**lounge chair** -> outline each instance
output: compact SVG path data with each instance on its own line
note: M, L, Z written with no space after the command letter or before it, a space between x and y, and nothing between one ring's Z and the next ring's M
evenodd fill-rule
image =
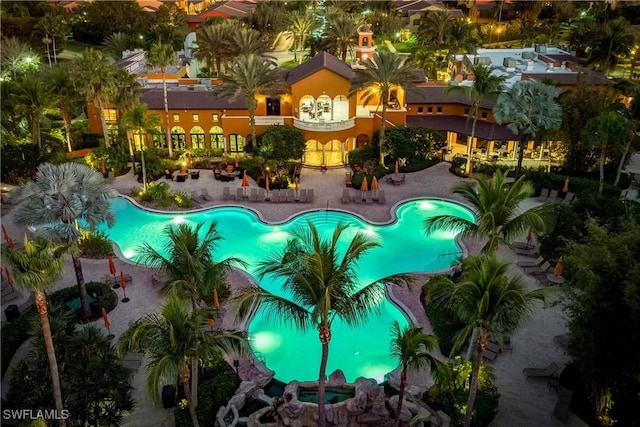
M306 204L308 195L307 193L307 189L300 189L299 192L299 201Z
M365 191L364 193L365 199L365 203L370 204L373 202L372 197L371 191Z
M525 271L525 273L533 275L544 274L551 268L551 266L548 261L544 261L541 265L537 266L530 266L521 268Z
M196 191L191 191L190 194L191 199L195 202L197 202L200 198Z
M277 189L278 190L273 190L271 196L271 200L276 203L278 203L280 202L281 194L281 190Z
M561 203L564 204L568 204L575 200L575 194L571 192L567 192L564 199L562 199Z
M542 202L546 201L549 196L550 190L546 188L542 188L541 191L541 192L538 198L539 201Z
M532 247L528 249L522 248L514 248L513 251L518 255L528 256L531 257L536 257L538 256L540 252L538 247Z
M559 386L559 396L553 411L553 415L557 418L561 420L565 420L568 418L573 392L572 390Z
M363 201L363 197L362 192L358 190L354 190L354 191L351 198L355 204L361 204Z
M236 190L236 196L235 200L238 201L243 199L244 197L244 188L240 187L237 187Z
M312 189L308 189L307 192L307 202L313 202L314 198L314 190Z
M512 247L520 249L524 249L528 250L533 248L537 246L535 243L521 242L512 242L511 245Z
M261 188L259 188L258 191L258 197L257 201L261 202L264 201L265 201L265 189Z
M556 378L559 376L559 372L560 368L555 362L551 362L546 368L526 368L522 370L525 375L527 380L532 377L545 378Z
M517 266L523 268L535 268L541 266L545 261L544 257L540 256L539 256L534 260L525 260L519 261L517 262Z
M286 191L285 198L285 202L294 202L295 194L295 190L293 189L287 189Z
M385 204L386 202L385 193L382 189L381 191L380 189L377 202L380 204Z
M252 188L250 191L250 193L249 200L253 202L257 202L258 198L258 192L256 188Z
M350 203L351 199L349 194L349 190L350 189L346 188L344 190L343 188L342 202L345 203Z
M551 190L548 197L545 202L551 203L555 203L557 198L558 192L560 191L556 190Z
M209 194L207 188L202 188L201 191L201 196L200 196L203 201L213 201L213 197Z
M487 348L483 353L483 358L488 360L491 361L495 360L497 356L497 352L495 352Z
M230 193L230 188L225 186L224 188L223 186L223 200L228 201L229 199L230 201L232 197Z

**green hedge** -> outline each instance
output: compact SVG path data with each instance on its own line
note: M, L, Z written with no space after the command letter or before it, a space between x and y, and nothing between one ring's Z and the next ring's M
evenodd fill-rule
M0 338L2 345L0 346L1 368L1 374L3 377L13 356L17 350L29 337L29 331L31 319L36 315L35 309L32 309L31 311L22 315L14 321L5 323L0 330Z
M105 258L114 255L112 244L105 232L99 230L94 232L88 232L79 242L79 248L83 257L90 258Z
M438 338L440 348L443 355L449 356L453 347L455 333L464 327L464 323L458 320L457 316L452 311L435 304L430 304L425 307L426 314L433 328L435 334ZM426 284L424 292L426 295Z
M96 282L88 282L86 284L87 294L95 297L97 307L104 308L108 312L116 306L117 301L117 297L110 286L104 283ZM57 291L47 296L48 302L52 305L58 305L62 306L67 302L79 297L79 287L74 285Z
M572 177L555 173L549 173L543 170L531 170L529 169L524 171L527 178L536 188L536 195L539 195L541 188L547 188L560 191L563 188L566 177L570 179L569 190L578 195L585 193L597 194L599 185L599 179L576 177ZM620 188L609 183L605 182L603 192L603 196L617 198L620 196L621 192Z

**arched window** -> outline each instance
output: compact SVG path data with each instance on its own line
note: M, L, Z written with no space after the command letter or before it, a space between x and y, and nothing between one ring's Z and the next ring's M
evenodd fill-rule
M220 150L225 151L225 147L223 133L223 129L218 126L213 126L209 132L211 149L216 149Z
M205 149L205 133L201 126L195 126L190 129L191 145L191 149Z
M154 146L158 148L165 148L166 146L166 137L165 130L160 127L157 127L155 132L152 137Z
M171 133L172 145L174 149L186 149L186 136L184 128L176 126L171 129Z

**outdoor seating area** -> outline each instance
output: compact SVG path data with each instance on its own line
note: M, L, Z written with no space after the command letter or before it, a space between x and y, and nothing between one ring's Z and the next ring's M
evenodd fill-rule
M229 187L225 186L223 189L223 201L230 201L268 202L281 203L291 203L295 202L304 203L311 203L314 199L314 189L299 189L297 190L293 188L272 190L268 192L261 188L237 187L234 195Z
M384 190L372 191L368 191L352 190L345 188L343 192L341 200L343 204L353 203L358 204L362 203L369 204L375 203L382 204L386 203L386 199Z
M191 171L182 169L174 172L168 171L170 170L165 170L165 179L172 180L176 182L186 182L187 179L199 179L200 175L200 170L193 170Z

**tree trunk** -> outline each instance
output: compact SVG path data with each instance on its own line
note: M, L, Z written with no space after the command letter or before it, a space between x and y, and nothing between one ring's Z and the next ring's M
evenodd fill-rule
M192 421L193 427L199 427L199 424L197 416L196 409L193 399L189 382L190 378L190 369L188 365L184 365L181 379L185 394L185 397L188 403L189 411Z
M82 318L86 320L90 319L92 314L87 298L87 294L81 263L80 258L74 255L73 254L72 259L73 263L80 295L80 299L82 312Z
M381 93L382 110L380 131L379 132L379 145L380 165L385 167L383 146L385 141L386 120L387 106L387 99L388 95L385 90L384 94Z
M523 160L525 143L526 141L526 136L524 133L521 138L520 145L518 152L518 160L516 169L515 174L516 180L520 174L521 169Z
M145 191L147 188L147 178L145 160L144 153L144 149L142 146L141 155L141 163L143 182L143 187Z
M99 99L98 102L98 106L100 117L102 127L103 131L103 135L106 147L110 147L109 134L106 122L103 103L101 99Z
M40 129L39 118L34 118L34 121L32 131L33 135L32 136L36 141L38 145L38 148L41 149L42 147L42 141Z
M478 340L476 353L473 360L472 370L470 378L469 393L466 412L465 414L464 427L470 427L472 419L472 414L475 402L477 392L479 372L482 360L482 355L484 350L479 341Z
M604 166L606 158L606 150L604 146L601 150L599 162L599 180L600 178L599 184L598 193L601 197L603 193L604 181Z
M257 146L256 145L256 139L255 116L255 106L256 108L255 94L252 94L250 98L249 98L247 102L248 106L248 111L250 122L251 142L253 147Z
M171 138L171 133L169 117L168 98L167 87L165 75L165 71L166 71L165 67L162 67L161 72L162 72L163 92L164 102L165 118L165 122L166 126L165 133L166 141L168 149L169 157L171 158L173 154L173 150Z
M476 112L472 125L471 134L467 142L467 163L465 169L465 175L469 175L471 164L471 156L473 140L475 136L475 133L477 121L477 117L478 113L477 114L478 107L475 103L472 107ZM487 157L488 155L488 149L487 151Z
M58 64L57 63L57 57L56 46L56 42L55 35L52 34L53 49L54 63Z
M618 185L623 167L629 151L633 137L631 137L627 142L619 163L616 174L616 179L615 177L614 185Z
M401 374L400 386L398 396L398 401L395 416L395 427L399 427L401 422L400 417L403 404L403 400L407 379L407 367L405 362L403 368Z
M52 386L56 410L60 417L64 408L62 399L60 382L57 361L47 311L47 304L45 294L41 291L35 291L35 304L40 317L47 355L51 374ZM66 422L64 419L60 419L58 424L62 427L66 427Z
M319 326L319 333L322 346L321 361L319 370L318 389L318 398L317 402L318 406L318 427L326 427L326 413L325 394L326 372L326 368L328 357L330 336L331 334L329 325L325 323Z
M66 140L69 152L73 151L71 140L71 128L72 124L70 114L66 111L63 109L62 113L64 126L66 135Z

